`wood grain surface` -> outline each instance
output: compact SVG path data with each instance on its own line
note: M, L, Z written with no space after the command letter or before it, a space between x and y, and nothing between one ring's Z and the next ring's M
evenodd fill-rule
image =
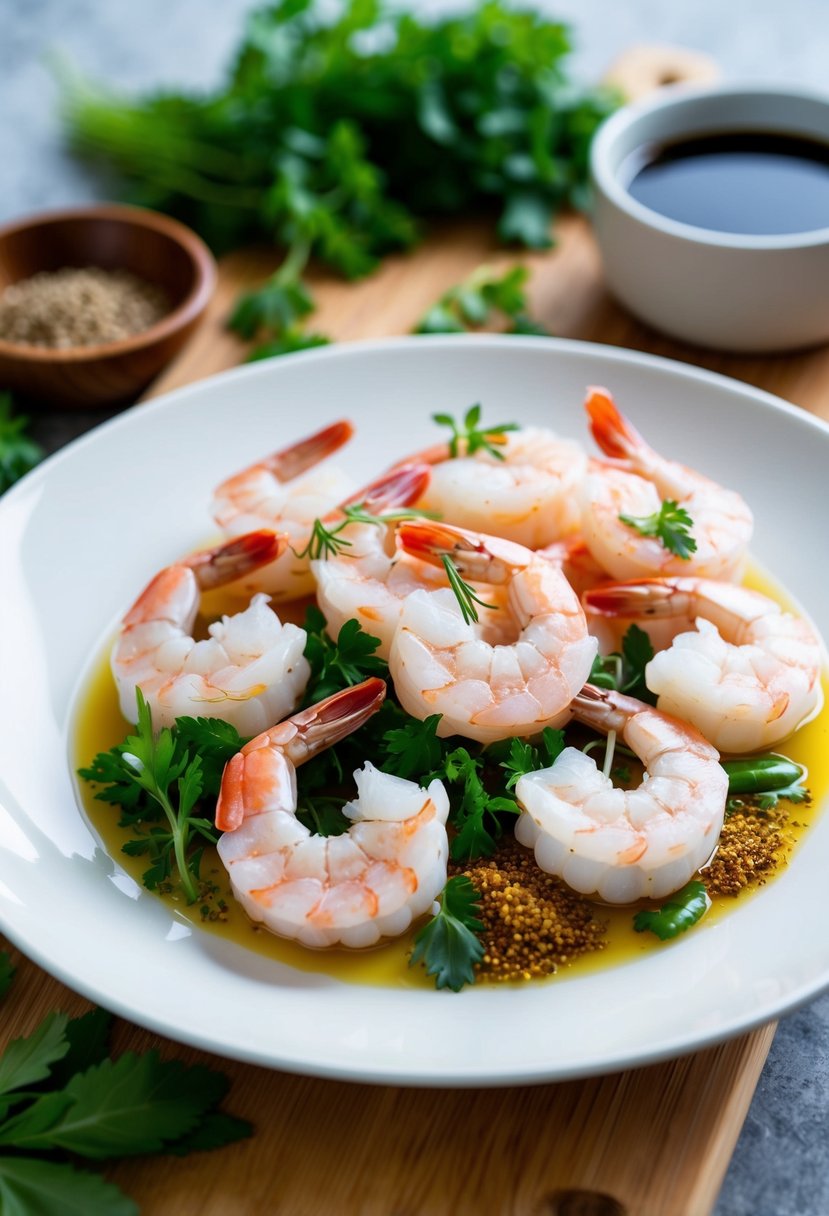
M170 1044L121 1020L115 1031L116 1050L160 1045L165 1054L218 1063L233 1079L228 1108L253 1120L257 1131L249 1142L182 1160L160 1157L120 1163L108 1173L138 1201L145 1216L259 1216L598 1216L705 1216L710 1212L773 1036L773 1026L684 1059L604 1078L549 1086L482 1091L412 1091L297 1078ZM557 334L656 352L724 372L763 387L829 419L829 349L776 357L726 356L679 346L637 324L610 300L603 287L597 251L585 221L571 217L558 224L558 246L552 253L522 258L532 269L532 313ZM488 227L469 225L440 231L413 255L391 258L369 281L347 285L321 277L314 284L319 304L313 327L342 340L406 333L440 293L484 261L504 267L517 259L494 246ZM260 280L273 266L273 255L246 251L223 261L219 288L204 323L182 355L153 388L156 394L233 365L244 355L244 346L224 328L227 312L240 287ZM49 1010L60 1008L76 1014L87 1004L26 960L21 960L17 981L3 1008L2 1043L30 1031Z

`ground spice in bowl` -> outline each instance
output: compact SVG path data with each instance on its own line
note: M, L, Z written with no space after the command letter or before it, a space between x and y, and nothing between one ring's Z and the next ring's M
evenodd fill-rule
M124 270L112 270L95 267L67 267L54 271L44 271L9 285L0 297L0 340L55 349L89 346L115 342L147 330L170 311L170 301L160 288Z

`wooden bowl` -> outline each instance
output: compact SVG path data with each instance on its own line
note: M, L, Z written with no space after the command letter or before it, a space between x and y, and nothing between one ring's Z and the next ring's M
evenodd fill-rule
M52 271L68 266L127 270L163 289L172 303L171 311L150 328L128 338L109 343L64 349L53 349L0 340L0 389L8 388L48 406L89 407L110 405L135 398L183 346L204 312L216 282L216 267L212 255L197 235L179 222L150 210L110 204L52 211L0 228L0 293L10 284L42 271Z

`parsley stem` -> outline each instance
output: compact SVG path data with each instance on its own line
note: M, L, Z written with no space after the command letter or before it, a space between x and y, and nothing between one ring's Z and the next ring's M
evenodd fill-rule
M616 730L609 730L607 737L605 755L603 767L603 776L609 777L611 771L615 749L616 741Z
M176 863L182 885L190 905L197 900L197 890L188 866L186 854L187 836L187 827L180 825L175 811L166 794L156 787L155 796L162 807L170 825Z

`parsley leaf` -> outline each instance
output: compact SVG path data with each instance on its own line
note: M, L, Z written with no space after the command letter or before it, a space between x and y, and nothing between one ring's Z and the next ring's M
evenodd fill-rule
M283 331L279 336L271 338L254 347L246 357L246 362L252 362L317 348L330 344L331 339L320 333L307 333L295 327L291 327Z
M139 1216L138 1206L115 1185L97 1174L77 1169L70 1165L41 1160L18 1157L0 1157L0 1212L13 1216L91 1216Z
M372 676L388 679L388 665L373 654L381 644L379 640L363 630L359 622L353 618L343 623L335 643L327 634L325 617L317 607L313 605L307 609L304 627L307 636L304 653L311 667L311 673L303 704L312 705L334 693Z
M43 1020L32 1035L12 1041L0 1057L0 1094L5 1094L41 1081L48 1077L53 1064L64 1057L69 1050L70 1045L65 1033L68 1019L65 1014L51 1013Z
M443 756L443 743L435 733L443 715L429 715L424 721L410 719L404 727L386 731L383 736L386 754L382 767L384 771L406 779L417 778L422 784L430 778L425 776L439 770Z
M485 787L482 775L485 760L480 756L472 756L466 747L458 747L446 756L441 776L449 785L462 785L461 802L453 801L448 822L457 829L450 845L450 857L458 862L492 855L503 830L497 816L500 811L518 815L520 808L513 798L497 795L492 797Z
M8 991L12 983L15 972L15 969L7 952L0 950L0 1000L4 997Z
M540 749L525 740L516 738L509 741L509 756L499 764L509 774L505 789L510 790L514 788L521 776L551 766L564 748L564 731L547 727L542 732Z
M30 419L21 414L14 415L11 393L0 391L0 495L4 492L42 460L44 455L42 448L24 433Z
M655 654L648 634L635 624L631 624L622 640L622 653L614 652L606 656L596 655L588 681L597 687L620 691L648 704L655 705L658 698L648 689L645 679L645 668Z
M548 333L542 326L528 318L525 285L530 272L523 266L514 266L499 277L490 266L481 266L462 282L446 291L421 319L413 332L420 334L447 333L460 333L489 324L500 317L513 323L508 332L541 335Z
M292 328L295 323L313 310L313 300L304 284L290 275L286 275L284 269L279 271L258 289L243 294L238 300L228 321L228 327L249 340L264 331L269 335L281 335Z
M662 940L671 939L686 931L700 920L710 908L711 903L703 883L697 880L692 880L657 910L647 909L640 910L634 917L633 926L636 932L650 931Z
M483 957L484 947L477 935L485 927L478 917L480 897L471 880L465 874L449 878L441 897L440 910L416 935L410 965L423 961L427 974L436 976L436 989L448 988L457 993L466 984L475 982L474 966Z
M663 500L659 510L651 515L638 517L624 514L619 515L620 521L646 537L653 537L659 539L665 548L683 560L689 560L697 548L697 544L690 532L694 522L687 511L672 500Z
M471 407L464 416L462 423L458 423L452 415L442 413L432 415L433 420L440 425L448 426L453 433L449 443L449 453L453 459L461 455L470 456L479 450L484 450L494 458L504 461L503 453L498 450L506 442L503 437L505 433L516 431L520 429L516 423L506 423L488 427L484 430L479 428L482 409L479 403Z

